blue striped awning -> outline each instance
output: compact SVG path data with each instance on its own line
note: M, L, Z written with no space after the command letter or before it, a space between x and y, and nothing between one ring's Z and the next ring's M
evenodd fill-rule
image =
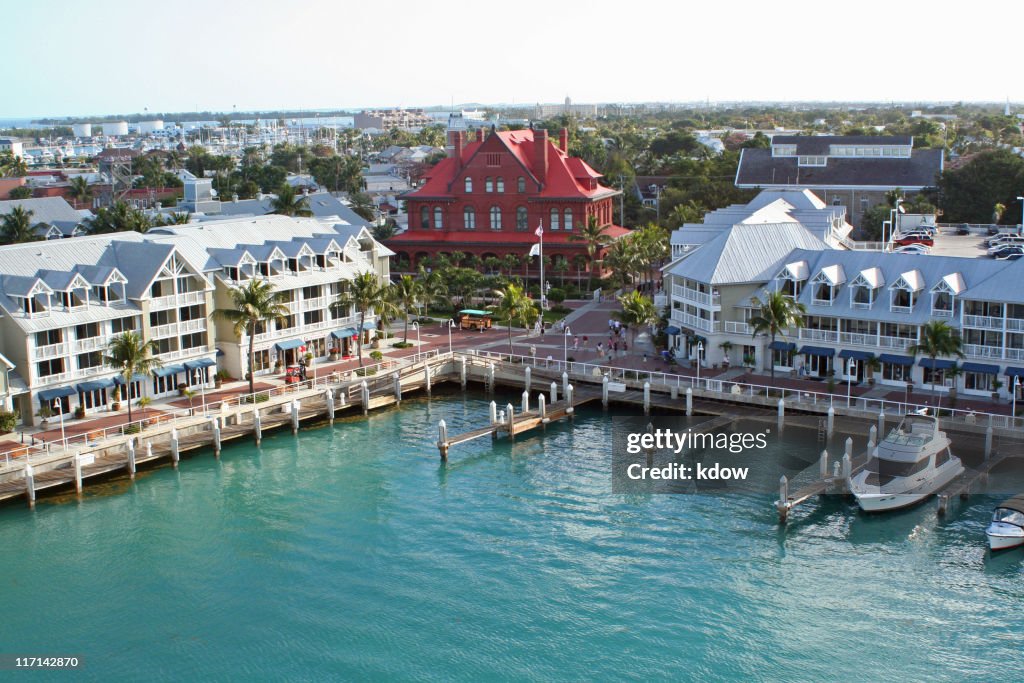
M78 383L75 388L79 392L90 392L115 386L115 379L112 377L108 378Z
M147 379L147 375L138 374L132 375L132 382L143 381ZM123 375L117 375L114 379L114 383L119 386L123 386L125 383Z
M800 354L809 355L830 357L835 355L835 350L830 348L804 345L800 350Z
M927 369L940 370L945 370L954 367L956 363L952 360L940 359L935 359L934 361L930 358L925 357L918 362L919 366Z
M183 364L185 369L191 370L215 366L217 362L213 359L207 358L202 358L196 360L188 361Z
M354 328L344 328L330 332L331 336L337 339L344 339L353 337L357 334L357 330Z
M972 362L964 362L961 367L964 372L969 372L986 374L999 375L999 366L995 365Z
M912 366L914 361L914 357L894 354L882 354L878 357L881 362L893 365Z
M362 326L362 330L373 330L377 329L377 323L370 321L365 321Z
M300 339L294 339L290 340L287 340L275 343L275 347L279 350L284 351L298 348L305 345L304 340Z
M61 387L57 387L40 391L37 395L40 401L44 401L48 402L56 399L75 395L77 392L75 388L71 386L65 386Z
M1007 367L1005 372L1006 376L1011 377L1015 377L1013 376L1024 378L1024 368L1012 367Z
M680 328L675 326L670 326L666 328L666 334L671 335L677 335L681 333Z
M796 349L796 344L791 342L787 342L776 340L769 345L770 350L787 351L792 351Z
M185 368L181 365L169 365L154 369L152 374L158 377L165 377L178 374L185 371Z
M870 352L855 350L843 349L838 354L840 358L855 359L859 361L864 361L869 360L875 356Z

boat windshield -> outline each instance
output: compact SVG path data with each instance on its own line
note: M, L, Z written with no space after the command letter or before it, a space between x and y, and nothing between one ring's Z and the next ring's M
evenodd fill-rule
M899 462L871 457L864 468L868 473L865 482L870 485L882 486L899 477L908 477L923 471L929 466L930 458L925 458L916 462Z
M1024 514L1018 511L1005 508L996 508L992 521L997 522L1002 522L1018 526L1024 528Z
M884 441L890 444L913 446L917 447L922 446L931 441L934 436L934 429L933 425L927 422L919 421L908 421L902 423L891 431Z

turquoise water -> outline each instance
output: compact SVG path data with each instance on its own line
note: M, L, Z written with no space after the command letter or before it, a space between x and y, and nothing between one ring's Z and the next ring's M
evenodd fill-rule
M484 400L455 398L407 403L402 409L318 429L268 437L259 451L247 444L226 448L219 463L207 454L141 476L134 484L115 482L79 501L42 501L33 513L18 506L0 510L1 653L78 654L86 661L80 677L92 680L729 680L993 680L1024 667L1019 641L1024 625L1024 552L987 557L982 533L994 501L980 497L945 521L936 520L932 504L885 517L864 517L840 499L813 504L780 532L768 495L611 496L610 491L610 422L597 412L514 444L484 440L453 448L451 465L442 469L430 441L442 417L453 427L479 425L486 413Z

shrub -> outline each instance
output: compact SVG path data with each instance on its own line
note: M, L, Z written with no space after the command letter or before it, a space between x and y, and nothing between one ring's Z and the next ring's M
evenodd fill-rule
M358 376L369 376L374 375L378 372L376 368L359 368L354 372Z
M16 412L4 410L0 410L0 434L6 434L13 431L17 423L18 415Z
M378 350L373 350L369 355L374 361L379 362L383 360L383 353Z
M395 342L391 347L399 349L409 348L415 345L410 342Z
M571 313L572 309L566 306L559 304L550 307L550 311L557 314L563 314L563 315Z
M560 288L554 287L549 290L547 296L548 300L558 304L562 303L567 297L566 292Z

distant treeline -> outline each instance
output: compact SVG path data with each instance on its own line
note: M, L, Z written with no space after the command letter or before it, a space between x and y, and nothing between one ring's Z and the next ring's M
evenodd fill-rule
M166 121L182 122L205 121L227 119L268 119L309 118L319 115L324 117L339 116L352 116L353 110L309 111L291 110L293 111L262 111L248 112L244 111L222 112L218 111L186 112L151 112L130 114L76 117L48 118L33 120L33 123L43 125L70 125L76 123L105 123L124 121L135 123L158 119Z
M73 134L71 126L55 126L47 128L12 128L0 129L0 137L34 138L49 137L71 137Z

